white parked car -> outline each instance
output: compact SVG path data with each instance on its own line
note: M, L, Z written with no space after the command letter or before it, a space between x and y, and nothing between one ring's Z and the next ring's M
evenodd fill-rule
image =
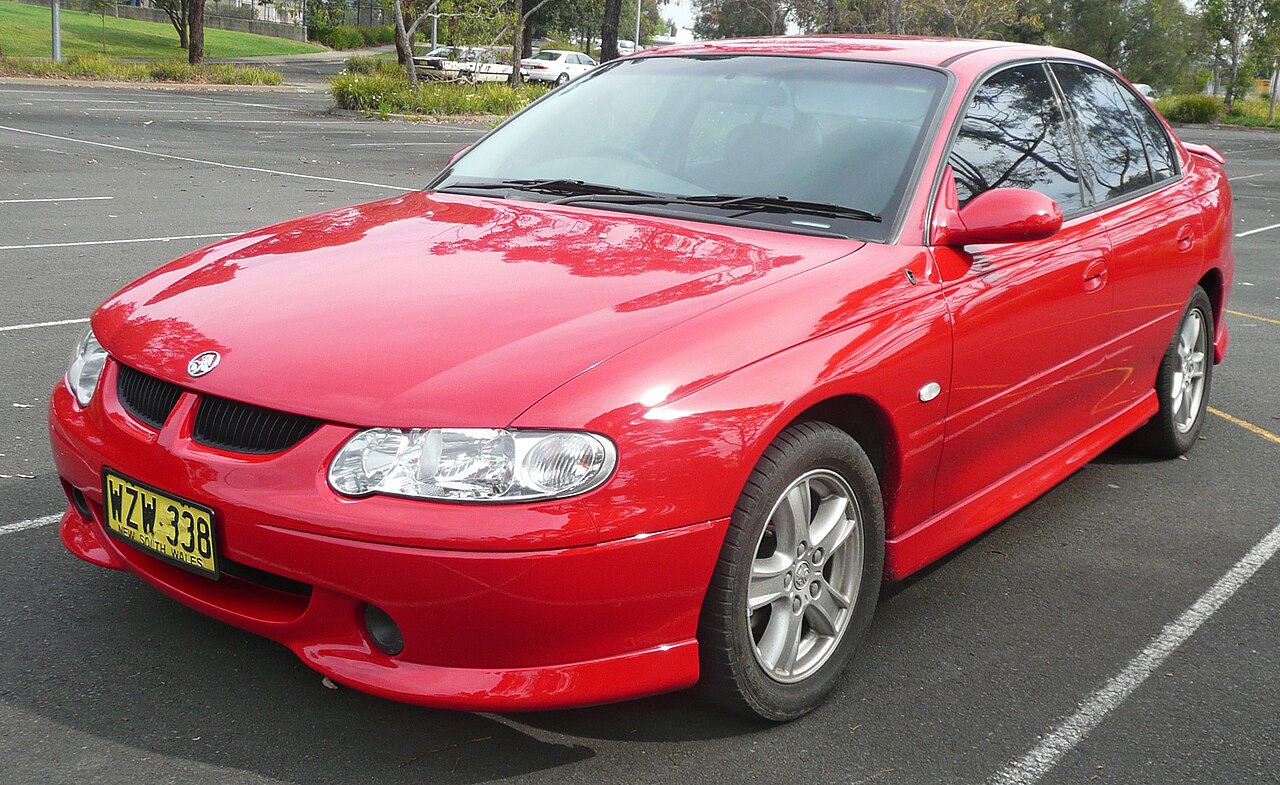
M1155 101L1157 97L1155 90L1150 85L1142 83L1136 83L1132 85L1138 92L1150 101Z
M537 55L521 60L522 69L527 72L529 80L563 84L597 67L597 62L587 55L579 52L560 50L542 50Z
M425 56L414 57L415 68L421 78L438 81L506 81L511 76L512 66L498 61L494 53L490 50L478 47L439 47L428 52ZM527 79L528 75L522 66L522 76Z

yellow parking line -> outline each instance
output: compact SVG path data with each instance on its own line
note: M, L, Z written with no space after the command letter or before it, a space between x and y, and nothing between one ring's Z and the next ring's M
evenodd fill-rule
M1280 435L1273 433L1246 421L1238 418L1212 407L1208 407L1208 411L1213 414L1245 429L1263 438L1278 444L1280 444Z
M1276 325L1280 325L1280 320L1273 319L1228 309L1226 313L1231 315L1248 318Z

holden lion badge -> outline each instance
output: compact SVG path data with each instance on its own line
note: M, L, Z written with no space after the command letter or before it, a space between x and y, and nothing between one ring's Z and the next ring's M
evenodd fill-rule
M197 355L191 359L187 366L188 374L192 377L200 377L212 371L220 362L220 356L218 352L214 351L207 351Z

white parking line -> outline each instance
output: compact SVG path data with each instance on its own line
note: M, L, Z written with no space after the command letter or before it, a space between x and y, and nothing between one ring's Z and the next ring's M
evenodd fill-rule
M117 150L166 159L175 160L217 167L329 182L333 182L407 192L412 192L418 189L362 181L358 181L240 165L162 153L106 143L73 138L5 126L0 126L0 130L98 147Z
M158 242L167 242L177 240L219 238L233 237L236 233L220 233L216 234L201 234L178 236L108 240L16 245L0 246L0 250L17 250L47 248L89 246Z
M1040 781L1061 759L1102 722L1105 717L1149 678L1156 669L1243 586L1263 566L1280 550L1280 526L1277 526L1257 544L1176 620L1167 625L1126 667L1088 697L1074 714L1057 724L1054 731L1044 736L1034 748L990 778L987 785L1031 785Z
M1250 179L1263 176L1271 172L1261 172L1258 173L1233 177L1228 178L1229 181L1234 181Z
M129 100L107 99L87 99L65 98L49 99L51 98L31 98L26 100L34 102L73 103L99 103L122 104L135 104L140 101ZM6 91L9 92L17 92L15 91Z
M15 199L0 200L0 204L41 203L87 201L110 200L115 198L111 196L94 196L92 197L75 197L41 198Z
M37 328L59 326L64 325L85 323L89 321L88 317L62 320L4 326L0 326L0 332L4 332L24 330Z
M1280 228L1280 223L1271 225L1250 230L1235 234L1236 239L1275 229Z
M402 142L380 143L354 143L348 146L357 147L390 147L413 146L454 146L458 144L457 142L445 141L436 141L432 142Z
M41 527L49 525L58 522L62 517L62 513L59 513L38 518L32 519L4 525L0 525L0 535L8 534L29 529Z

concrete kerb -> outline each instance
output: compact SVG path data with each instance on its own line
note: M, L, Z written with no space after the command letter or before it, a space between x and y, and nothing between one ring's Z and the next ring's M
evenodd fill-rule
M334 107L328 110L331 115L344 118L365 119L373 121L386 120L394 120L407 122L470 125L486 128L491 128L504 121L507 117L495 115L425 115L390 113L383 115L373 112L343 109Z

